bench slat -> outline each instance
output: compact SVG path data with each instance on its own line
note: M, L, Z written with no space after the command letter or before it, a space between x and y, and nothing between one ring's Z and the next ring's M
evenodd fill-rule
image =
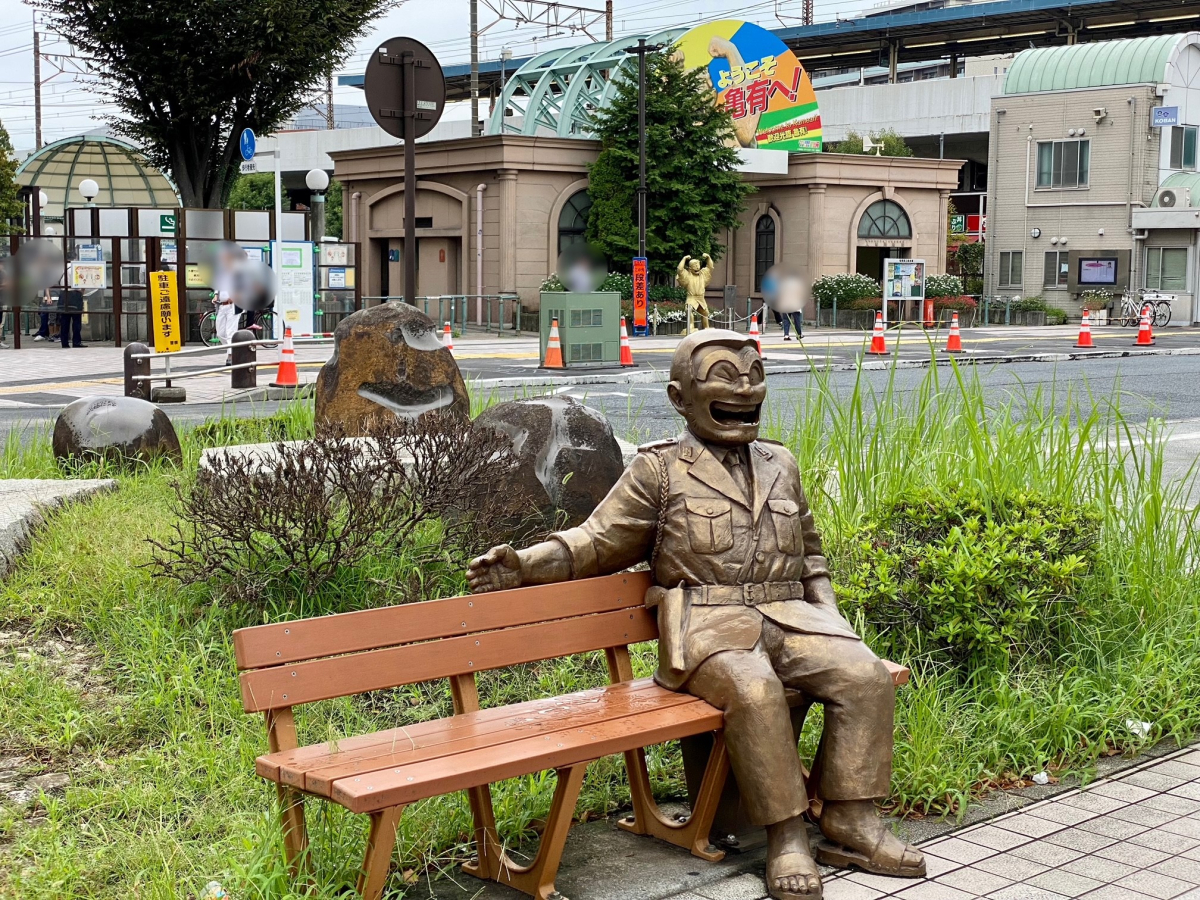
M280 781L280 767L295 769L316 768L345 753L374 750L379 753L401 741L407 744L410 738L418 739L446 727L445 722L454 722L456 727L470 726L510 716L517 711L535 715L542 710L555 708L559 697L544 697L514 704L458 714L451 719L436 719L358 736L337 739L335 751L327 741L261 755L256 761L256 771L262 777L272 781ZM594 690L599 691L645 690L657 687L650 678L610 685Z
M681 707L635 714L612 721L558 732L552 742L542 737L527 738L500 745L339 780L333 786L332 799L354 812L364 813L545 770L571 765L720 728L723 714L706 703L694 702Z
M256 669L386 647L641 606L651 579L646 571L483 594L465 596L238 629L232 634L238 670Z
M548 659L654 639L658 634L654 613L640 605L618 611L444 639L245 672L239 676L244 707L249 712L285 707L424 681Z
M334 782L349 776L414 764L429 759L442 758L535 737L554 739L554 735L574 728L591 727L657 709L666 710L703 702L694 697L658 688L654 690L613 692L572 704L569 695L565 697L561 716L555 715L555 710L512 715L465 728L447 728L424 737L355 753L346 754L323 765L309 768L280 765L280 781L328 797ZM453 720L442 720L449 725Z

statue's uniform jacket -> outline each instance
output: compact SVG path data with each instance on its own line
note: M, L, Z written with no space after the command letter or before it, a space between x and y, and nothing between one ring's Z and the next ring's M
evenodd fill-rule
M652 559L663 501L667 506L651 576L659 587L660 660L656 681L671 689L686 689L725 709L729 752L751 816L765 824L799 813L807 803L783 691L785 684L825 703L826 717L820 791L825 799L865 798L886 795L891 758L894 693L888 673L837 610L827 586L806 598L806 584L829 577L828 567L793 455L781 445L757 440L741 451L707 445L688 431L677 440L646 444L584 525L553 535L570 553L573 579L613 573ZM742 470L749 464L749 478L735 479L724 457L738 452ZM737 734L734 725L742 718L751 734ZM858 760L833 761L834 743L838 756L858 756Z

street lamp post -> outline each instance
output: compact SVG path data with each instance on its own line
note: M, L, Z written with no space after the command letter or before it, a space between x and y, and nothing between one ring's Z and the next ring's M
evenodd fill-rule
M637 212L639 251L639 257L646 257L647 164L646 159L646 54L662 49L662 45L647 45L645 38L639 38L637 46L624 48L625 54L638 54L638 133L639 155L639 179L637 191Z
M326 224L326 201L325 192L329 185L330 181L328 174L322 169L312 169L306 175L306 185L312 193L310 206L312 212L310 225L311 239L319 244L325 236Z

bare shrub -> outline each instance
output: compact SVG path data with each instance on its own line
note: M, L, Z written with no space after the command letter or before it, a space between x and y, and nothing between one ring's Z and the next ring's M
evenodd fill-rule
M375 429L371 438L348 438L338 428L320 428L313 440L276 444L270 459L235 453L214 456L190 483L176 482L174 535L168 542L151 541L155 550L150 566L155 575L187 584L217 583L232 600L255 601L282 588L289 597L311 597L336 574L371 557L391 557L413 547L418 530L439 522L442 550L470 545L468 552L482 547L497 527L500 491L516 463L509 439L492 431L473 431L469 423L452 416L426 415L417 420L390 419Z

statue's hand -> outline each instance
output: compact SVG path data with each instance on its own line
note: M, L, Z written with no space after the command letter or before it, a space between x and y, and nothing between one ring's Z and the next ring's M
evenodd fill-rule
M469 587L473 593L479 593L516 588L521 585L521 562L516 550L507 543L490 549L486 554L471 561L467 573Z

